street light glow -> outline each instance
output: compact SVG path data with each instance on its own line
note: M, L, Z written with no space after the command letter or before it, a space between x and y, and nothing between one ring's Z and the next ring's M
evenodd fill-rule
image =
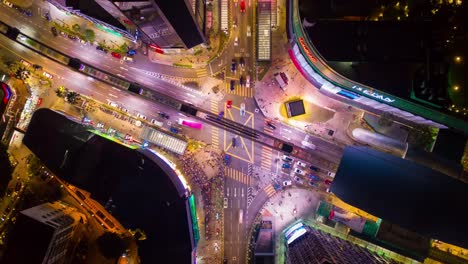
M457 62L458 63L462 61L462 58L459 56L455 56L454 60L455 58L455 62Z

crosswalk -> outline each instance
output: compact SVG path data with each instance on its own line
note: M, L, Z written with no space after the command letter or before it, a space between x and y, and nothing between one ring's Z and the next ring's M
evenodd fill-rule
M219 145L219 128L212 126L211 128L212 142L212 146L214 146L218 147ZM211 99L210 109L213 114L218 114L218 101Z
M261 163L261 168L265 170L270 171L271 170L272 154L272 149L268 147L264 146L262 146Z
M247 192L247 208L249 208L249 206L250 206L252 202L255 197L255 194L253 192L253 187L248 187Z
M229 94L241 96L246 97L253 97L253 90L254 89L245 87L246 86L235 85L235 88L232 92L230 89L230 83L226 83L225 90L226 93Z
M199 78L200 78L208 76L208 73L206 68L199 68L195 69L198 79Z
M220 103L216 100L212 99L210 103L210 107L211 113L216 114L218 114L218 103Z
M269 135L273 135L274 131L274 130L268 127L264 127L263 132L269 134Z
M250 185L252 181L251 182L251 178L247 175L239 171L229 167L225 167L225 174L226 176L235 180L243 183L247 185Z
M263 189L263 190L266 194L269 197L273 196L275 193L276 192L273 186L273 185L270 184L266 186Z

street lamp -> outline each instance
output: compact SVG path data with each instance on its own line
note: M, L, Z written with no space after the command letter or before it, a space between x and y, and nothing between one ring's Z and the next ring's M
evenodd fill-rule
M462 60L463 59L459 56L455 56L454 60L455 60L456 63L460 63Z

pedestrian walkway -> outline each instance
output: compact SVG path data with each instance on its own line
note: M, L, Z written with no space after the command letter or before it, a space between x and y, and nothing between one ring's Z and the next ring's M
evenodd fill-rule
M235 180L243 183L247 185L251 185L252 181L250 177L243 173L239 171L229 167L225 167L225 174L226 176Z
M219 129L216 127L212 126L212 133L211 131L212 137L212 146L217 147L219 146Z
M210 105L210 109L213 114L218 114L218 101L213 99L211 99Z
M270 184L268 185L267 186L263 188L264 193L265 192L268 197L269 198L273 196L276 192L273 186L273 185Z
M273 136L274 134L274 130L268 127L264 127L264 131L263 132L265 133Z
M207 77L208 75L207 69L205 68L199 68L195 69L195 70L198 78Z
M228 94L236 95L245 97L249 97L249 98L253 97L254 93L252 88L243 87L238 85L236 87L232 92L230 89L230 83L225 83L225 92Z
M268 147L264 146L262 146L261 164L261 168L267 171L270 171L271 169L272 153L272 149Z

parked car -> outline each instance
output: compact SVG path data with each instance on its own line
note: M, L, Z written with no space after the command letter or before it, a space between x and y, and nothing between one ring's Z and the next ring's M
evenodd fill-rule
M137 53L136 50L131 49L127 51L127 55L133 56L134 55Z
M44 71L43 74L44 76L50 79L53 79L53 75L50 74Z
M245 61L244 57L240 57L239 61L239 65L243 68L245 67Z
M223 201L223 206L225 209L228 208L228 198L224 198Z
M240 108L240 114L241 116L245 116L245 111L246 113L245 107L245 103L241 103Z
M276 127L275 124L274 126L272 122L268 121L267 122L267 126L272 129L275 130L276 128Z
M311 170L316 171L314 172L318 172L321 170L319 168L312 165L308 168Z
M283 182L283 186L288 186L292 185L292 181L288 180L284 181Z
M304 181L299 177L295 177L294 180L299 184L304 184Z
M145 120L148 118L146 116L140 113L137 113L137 117Z
M64 36L62 37L67 37L68 36L66 32L62 31L60 31L60 35Z
M124 61L129 62L134 62L134 59L133 58L128 56L124 56L123 59Z
M163 118L168 119L171 117L167 114L163 112L158 112L158 115Z
M236 138L234 136L232 139L232 147L235 148L236 148L237 144Z
M116 58L119 59L123 58L122 57L121 54L114 52L112 52L111 55Z
M78 38L76 36L72 35L68 35L68 38L72 40L77 40Z
M331 185L332 183L332 181L330 180L326 180L323 182L327 185Z
M320 181L321 180L320 177L317 176L313 174L309 174L309 178L312 180L316 181Z
M232 107L232 100L228 100L226 103L226 108L229 109Z
M57 37L58 35L57 29L55 27L51 27L51 31L54 36Z
M101 46L97 46L96 49L101 51L105 53L108 53L107 49L105 49L105 48Z
M317 183L313 181L309 181L309 184L310 186L318 188L319 187L318 183Z
M174 127L170 127L170 131L173 133L177 134L179 131L178 129Z
M291 162L294 160L292 158L286 155L283 155L282 160L284 160L286 162Z
M246 78L245 86L248 88L250 88L250 75L247 75Z
M290 169L291 167L292 166L288 163L283 163L282 166L282 168L286 169Z
M306 164L300 161L297 161L297 165L301 167L305 168Z
M298 174L303 175L305 174L304 171L300 170L302 169L297 168L293 171Z
M118 104L114 102L110 101L108 103L109 106L117 108L118 106Z
M330 177L334 178L335 177L335 173L331 172L327 172L327 175Z

